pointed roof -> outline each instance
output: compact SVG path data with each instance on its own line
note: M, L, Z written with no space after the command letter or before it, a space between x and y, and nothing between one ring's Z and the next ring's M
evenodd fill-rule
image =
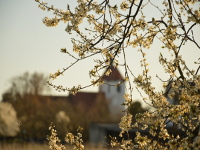
M111 72L109 76L104 75L102 78L104 80L110 81L119 80L124 80L124 79L117 68L118 67L111 66L110 68L112 72Z

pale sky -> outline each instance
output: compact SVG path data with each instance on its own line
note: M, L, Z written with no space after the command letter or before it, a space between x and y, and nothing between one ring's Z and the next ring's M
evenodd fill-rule
M59 26L52 28L48 28L42 23L42 19L46 16L50 16L51 13L39 9L35 0L0 0L0 54L0 96L9 86L9 80L13 77L20 75L27 71L31 73L36 72L44 73L48 75L55 72L59 69L62 70L62 68L67 67L73 60L66 55L60 52L60 49L64 47L70 47L70 36L65 31L66 24L61 23ZM78 63L74 68L69 70L63 77L59 78L56 82L65 86L71 87L78 84L85 85L90 82L88 74L89 70L92 69L93 64L93 60ZM151 74L154 78L158 73L163 79L167 79L162 70L162 66L158 62L158 56L159 52L166 53L161 47L159 43L147 51ZM196 69L197 65L192 64L200 57L200 50L193 45L185 45L184 51L182 51L183 56L188 64L189 67ZM127 59L135 75L142 72L139 62L141 56L135 49L127 49L128 57ZM45 0L50 4L54 4L60 8L66 8L67 4L74 5L74 0ZM198 41L200 41L200 27L197 26L195 32ZM158 79L156 79L154 84L158 89L162 87ZM91 87L85 90L88 91L97 91L97 87ZM135 99L139 99L139 95L135 90L133 94ZM52 89L52 94L57 94L68 95L68 93L59 93L53 90ZM120 68L122 75L124 70Z

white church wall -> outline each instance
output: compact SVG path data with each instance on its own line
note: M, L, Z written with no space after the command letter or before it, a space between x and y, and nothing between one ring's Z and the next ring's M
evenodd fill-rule
M120 81L121 80L117 80L115 81L104 81L108 84L105 84L101 85L100 90L100 91L105 93L106 97L106 98L109 102L109 106L111 114L119 114L124 110L124 106L122 105L121 105L124 101L125 88L125 84L123 83L118 86L120 87L114 86L108 86L111 85L115 85L119 83Z

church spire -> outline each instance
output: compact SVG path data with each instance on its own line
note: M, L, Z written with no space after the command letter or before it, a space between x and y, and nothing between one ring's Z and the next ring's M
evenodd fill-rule
M118 67L114 67L112 64L111 68L110 66L111 72L109 76L104 75L102 78L103 80L110 81L123 80L124 80L122 76L117 68Z

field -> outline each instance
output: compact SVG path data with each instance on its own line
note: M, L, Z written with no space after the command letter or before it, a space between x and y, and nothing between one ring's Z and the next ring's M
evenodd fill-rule
M43 144L29 143L24 144L14 143L10 144L0 143L0 150L49 150L48 145ZM102 146L103 145L99 146L92 146L88 144L87 144L85 148L85 150L106 150L109 149ZM73 150L73 148L71 146L67 145L66 148L66 150ZM108 150L112 150L111 148Z

